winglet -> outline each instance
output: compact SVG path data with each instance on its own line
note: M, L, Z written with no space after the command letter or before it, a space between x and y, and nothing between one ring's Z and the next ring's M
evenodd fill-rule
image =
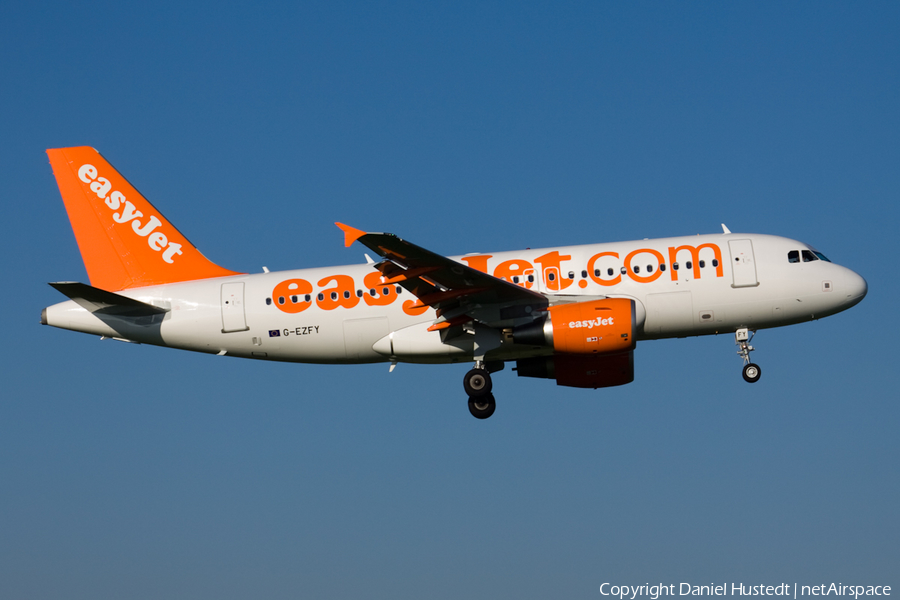
M362 236L367 234L365 232L344 224L336 222L335 225L339 227L345 233L345 247L349 247Z

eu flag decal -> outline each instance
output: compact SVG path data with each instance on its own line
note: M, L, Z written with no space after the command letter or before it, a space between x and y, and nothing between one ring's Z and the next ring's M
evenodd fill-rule
M269 330L269 337L280 337L280 333L281 334L280 330Z

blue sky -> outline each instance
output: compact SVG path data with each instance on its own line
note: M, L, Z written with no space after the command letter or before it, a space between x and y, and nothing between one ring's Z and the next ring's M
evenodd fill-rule
M497 598L598 597L600 583L831 582L898 585L898 418L895 353L897 201L900 188L900 11L893 3L464 3L188 4L50 4L6 5L0 29L0 170L4 183L0 220L6 295L0 412L0 596L15 598ZM251 362L113 342L39 326L39 309L63 299L45 282L87 279L44 150L76 144L95 146L213 261L248 272L362 262L361 248L345 249L334 221L399 235L445 254L717 232L723 221L734 231L779 234L808 242L868 279L870 295L853 310L821 321L760 333L754 341L764 377L754 387L743 383L731 336L642 343L636 353L636 382L618 389L583 391L516 377L508 370L494 376L499 410L485 423L470 418L460 383L466 366L317 366Z

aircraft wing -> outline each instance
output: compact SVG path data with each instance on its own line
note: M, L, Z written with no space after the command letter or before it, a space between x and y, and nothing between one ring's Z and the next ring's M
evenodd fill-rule
M531 320L533 314L546 309L549 300L542 294L492 276L418 246L389 233L368 233L340 223L335 224L345 232L345 245L349 247L355 241L362 243L384 259L372 265L383 274L384 284L399 285L413 294L418 299L411 309L429 306L435 309L439 318L431 328L437 330L475 320L494 326L509 326L516 320Z

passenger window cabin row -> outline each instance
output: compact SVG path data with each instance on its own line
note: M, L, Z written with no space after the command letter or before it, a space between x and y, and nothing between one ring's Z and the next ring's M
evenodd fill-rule
M299 295L292 295L287 298L280 296L277 299L278 304L283 305L289 300L293 304L304 302L311 302L311 294L307 294L301 298ZM382 287L382 295L388 295L391 291L391 287ZM331 292L330 295L331 300L336 300L340 297L337 292ZM351 292L346 289L343 293L343 297L348 300L351 296ZM361 297L365 294L362 289L356 289L356 297ZM374 298L377 293L376 289L372 288L367 291ZM326 298L322 292L317 295L317 301L322 301ZM402 293L402 288L396 285L395 290L398 295ZM266 305L271 305L274 299L270 297L266 299Z
M292 303L311 302L311 294L306 294L302 299L297 295L293 295L286 298L280 295L277 299L278 304L284 305L288 300ZM551 271L548 275L548 281L555 281L557 275ZM653 264L647 264L646 273L651 273L655 270ZM686 261L684 265L686 269L693 269L693 261ZM571 280L575 280L575 271L569 271L566 276ZM632 267L635 274L641 273L641 268L638 264ZM701 268L706 268L706 260L699 260L697 265ZM512 276L512 282L516 284L521 282L520 276ZM660 271L667 271L667 265L662 262L658 267ZM607 268L607 276L613 276L616 271L612 268ZM587 270L582 270L580 274L582 279L587 279L588 275ZM680 263L676 262L672 264L672 270L680 270ZM533 283L535 278L533 274L526 276L528 283ZM719 267L719 261L714 258L711 262L712 267ZM594 277L600 277L602 273L600 269L594 269ZM381 294L386 295L390 293L390 287L384 287ZM377 291L373 288L367 291L372 297L376 296ZM331 292L331 300L337 300L339 296L336 292ZM350 299L350 292L345 290L343 295L345 299ZM360 288L356 292L357 297L362 297L364 293ZM627 274L627 270L624 266L619 269L622 275ZM324 294L320 293L316 298L320 301L324 301ZM266 298L266 304L271 305L274 298ZM400 294L403 288L396 285L396 293ZM792 251L789 256L794 255L798 251ZM798 262L796 259L789 262ZM803 253L809 253L805 249ZM818 260L816 257L811 260Z
M548 281L555 281L557 275L553 272L549 272L547 276ZM651 263L646 266L646 273L653 273L655 268ZM641 274L641 266L637 265L632 267L634 274ZM613 276L616 271L613 267L606 270L607 276ZM588 270L582 270L580 274L582 279L588 279ZM570 270L567 274L568 279L575 280L575 272ZM701 268L706 268L706 260L699 260L697 265ZM601 277L602 273L601 269L594 269L594 277ZM667 265L662 262L658 267L660 271L667 271ZM518 276L512 276L512 282L518 284L522 279ZM719 261L714 258L711 262L712 267L719 267ZM693 265L692 261L688 261L683 265L688 269L692 269ZM622 266L619 270L621 274L626 275L627 271L626 267ZM680 266L678 262L672 264L673 270L679 270ZM534 275L528 275L526 280L530 283L534 281Z

